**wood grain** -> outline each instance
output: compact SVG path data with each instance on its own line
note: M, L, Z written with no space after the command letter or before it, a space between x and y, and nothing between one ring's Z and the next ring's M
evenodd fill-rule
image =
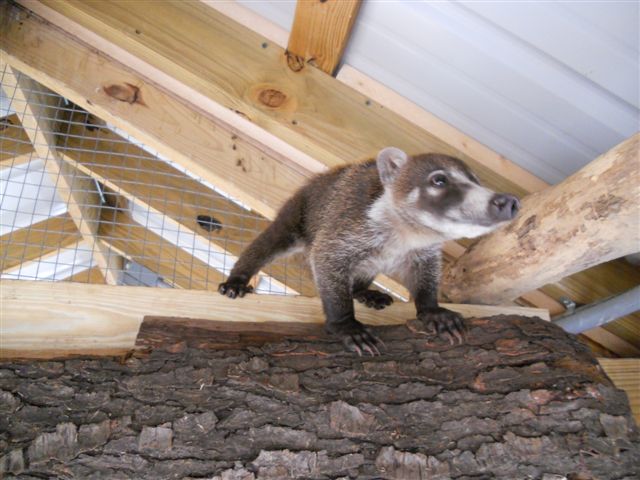
M600 358L598 361L607 374L618 388L623 389L627 394L633 415L637 423L640 424L640 359L610 359Z
M514 222L480 240L456 261L445 268L443 279L443 290L449 298L458 301L481 301L490 303L511 300L522 294L563 278L592 266L635 252L640 242L640 226L636 208L640 202L640 173L636 161L640 145L640 134L637 134L601 156L556 186L523 199L521 213Z

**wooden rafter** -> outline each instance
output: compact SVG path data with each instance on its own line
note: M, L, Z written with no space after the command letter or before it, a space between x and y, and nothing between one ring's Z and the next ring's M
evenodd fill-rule
M66 213L36 223L27 227L8 233L0 237L0 271L7 271L25 262L31 261L78 242L82 238L77 229L75 221Z
M66 278L61 281L70 282L86 283L97 284L106 284L105 279L99 267L92 267Z
M33 145L36 153L45 163L45 169L56 187L56 191L67 204L69 213L81 235L93 249L93 254L108 283L117 284L119 272L122 268L121 259L111 254L105 246L98 241L95 234L100 210L100 196L93 180L81 174L72 166L62 160L55 150L55 135L57 131L57 104L60 100L44 87L9 66L4 66L3 86L11 91L19 119Z
M0 314L3 319L3 339L0 356L24 356L53 355L52 351L71 353L113 353L114 349L127 350L133 347L139 326L145 316L179 317L242 322L258 320L284 322L321 323L323 319L320 299L300 296L256 295L245 297L240 308L237 301L205 291L170 289L139 288L59 282L54 283L4 280L0 292ZM414 315L413 304L397 303L387 309L385 315L357 304L356 311L363 322L370 324L401 324ZM545 310L516 307L499 307L464 305L448 305L466 317L488 316L499 313L549 318ZM72 303L74 308L67 308Z
M311 0L297 0L294 22L291 31L287 48L287 59L292 68L303 68L306 63L316 66L326 73L333 75L340 61L348 40L362 0L331 0L327 1Z
M86 115L78 113L73 116L59 150L63 158L73 162L82 171L93 177L122 196L156 213L166 216L180 226L181 231L192 233L212 251L238 256L246 245L261 231L267 227L269 221L248 211L167 163L160 160L111 131L103 128L86 128ZM261 274L270 276L288 286L290 292L310 296L316 293L309 269L300 254L284 265L278 263L267 266ZM197 219L198 215L209 215L219 222L220 229L208 232L199 225Z

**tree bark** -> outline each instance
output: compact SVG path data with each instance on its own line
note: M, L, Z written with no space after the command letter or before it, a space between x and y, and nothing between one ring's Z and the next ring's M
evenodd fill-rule
M442 290L449 300L456 303L474 303L499 304L593 266L636 252L640 249L640 216L638 208L640 201L640 134L636 134L604 154L558 185L533 194L523 199L521 213L513 223L480 240L455 261L445 268L442 280Z
M43 362L5 362L0 364L0 470L9 478L157 479L210 478L231 480L356 478L361 479L628 479L637 478L640 455L639 436L624 393L614 387L584 345L554 325L535 318L500 316L468 320L467 341L460 345L429 337L414 321L405 326L377 327L376 332L387 346L380 357L361 357L343 352L341 344L324 336L317 325L242 325L190 320L146 319L139 333L137 353L122 359L75 358Z

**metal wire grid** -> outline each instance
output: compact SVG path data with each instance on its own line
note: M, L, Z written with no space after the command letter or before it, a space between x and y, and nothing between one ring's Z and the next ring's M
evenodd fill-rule
M3 70L0 85L3 93L0 114L0 265L1 277L27 280L74 281L216 290L219 282L228 274L239 254L266 225L267 221L213 186L119 130L37 84L25 84L17 71L18 87L11 81L10 72ZM258 293L293 294L301 292L309 279L308 269L299 258L279 259L261 276L256 289ZM45 110L33 107L45 107L37 102L55 106ZM32 113L41 110L37 119Z

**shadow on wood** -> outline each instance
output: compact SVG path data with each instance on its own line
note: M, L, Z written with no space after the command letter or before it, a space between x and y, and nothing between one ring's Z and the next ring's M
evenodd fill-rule
M638 431L631 417L625 393L615 388L584 345L554 325L535 318L498 316L466 320L469 328L465 345L452 345L401 325L375 328L387 346L382 357L361 357L343 352L341 344L323 335L319 325L271 324L238 325L221 322L146 318L141 328L135 353L127 359L89 358L58 361L0 363L2 424L0 429L1 469L6 472L48 477L161 479L168 478L262 479L325 478L393 479L452 478L569 478L576 479L635 478L640 460Z

